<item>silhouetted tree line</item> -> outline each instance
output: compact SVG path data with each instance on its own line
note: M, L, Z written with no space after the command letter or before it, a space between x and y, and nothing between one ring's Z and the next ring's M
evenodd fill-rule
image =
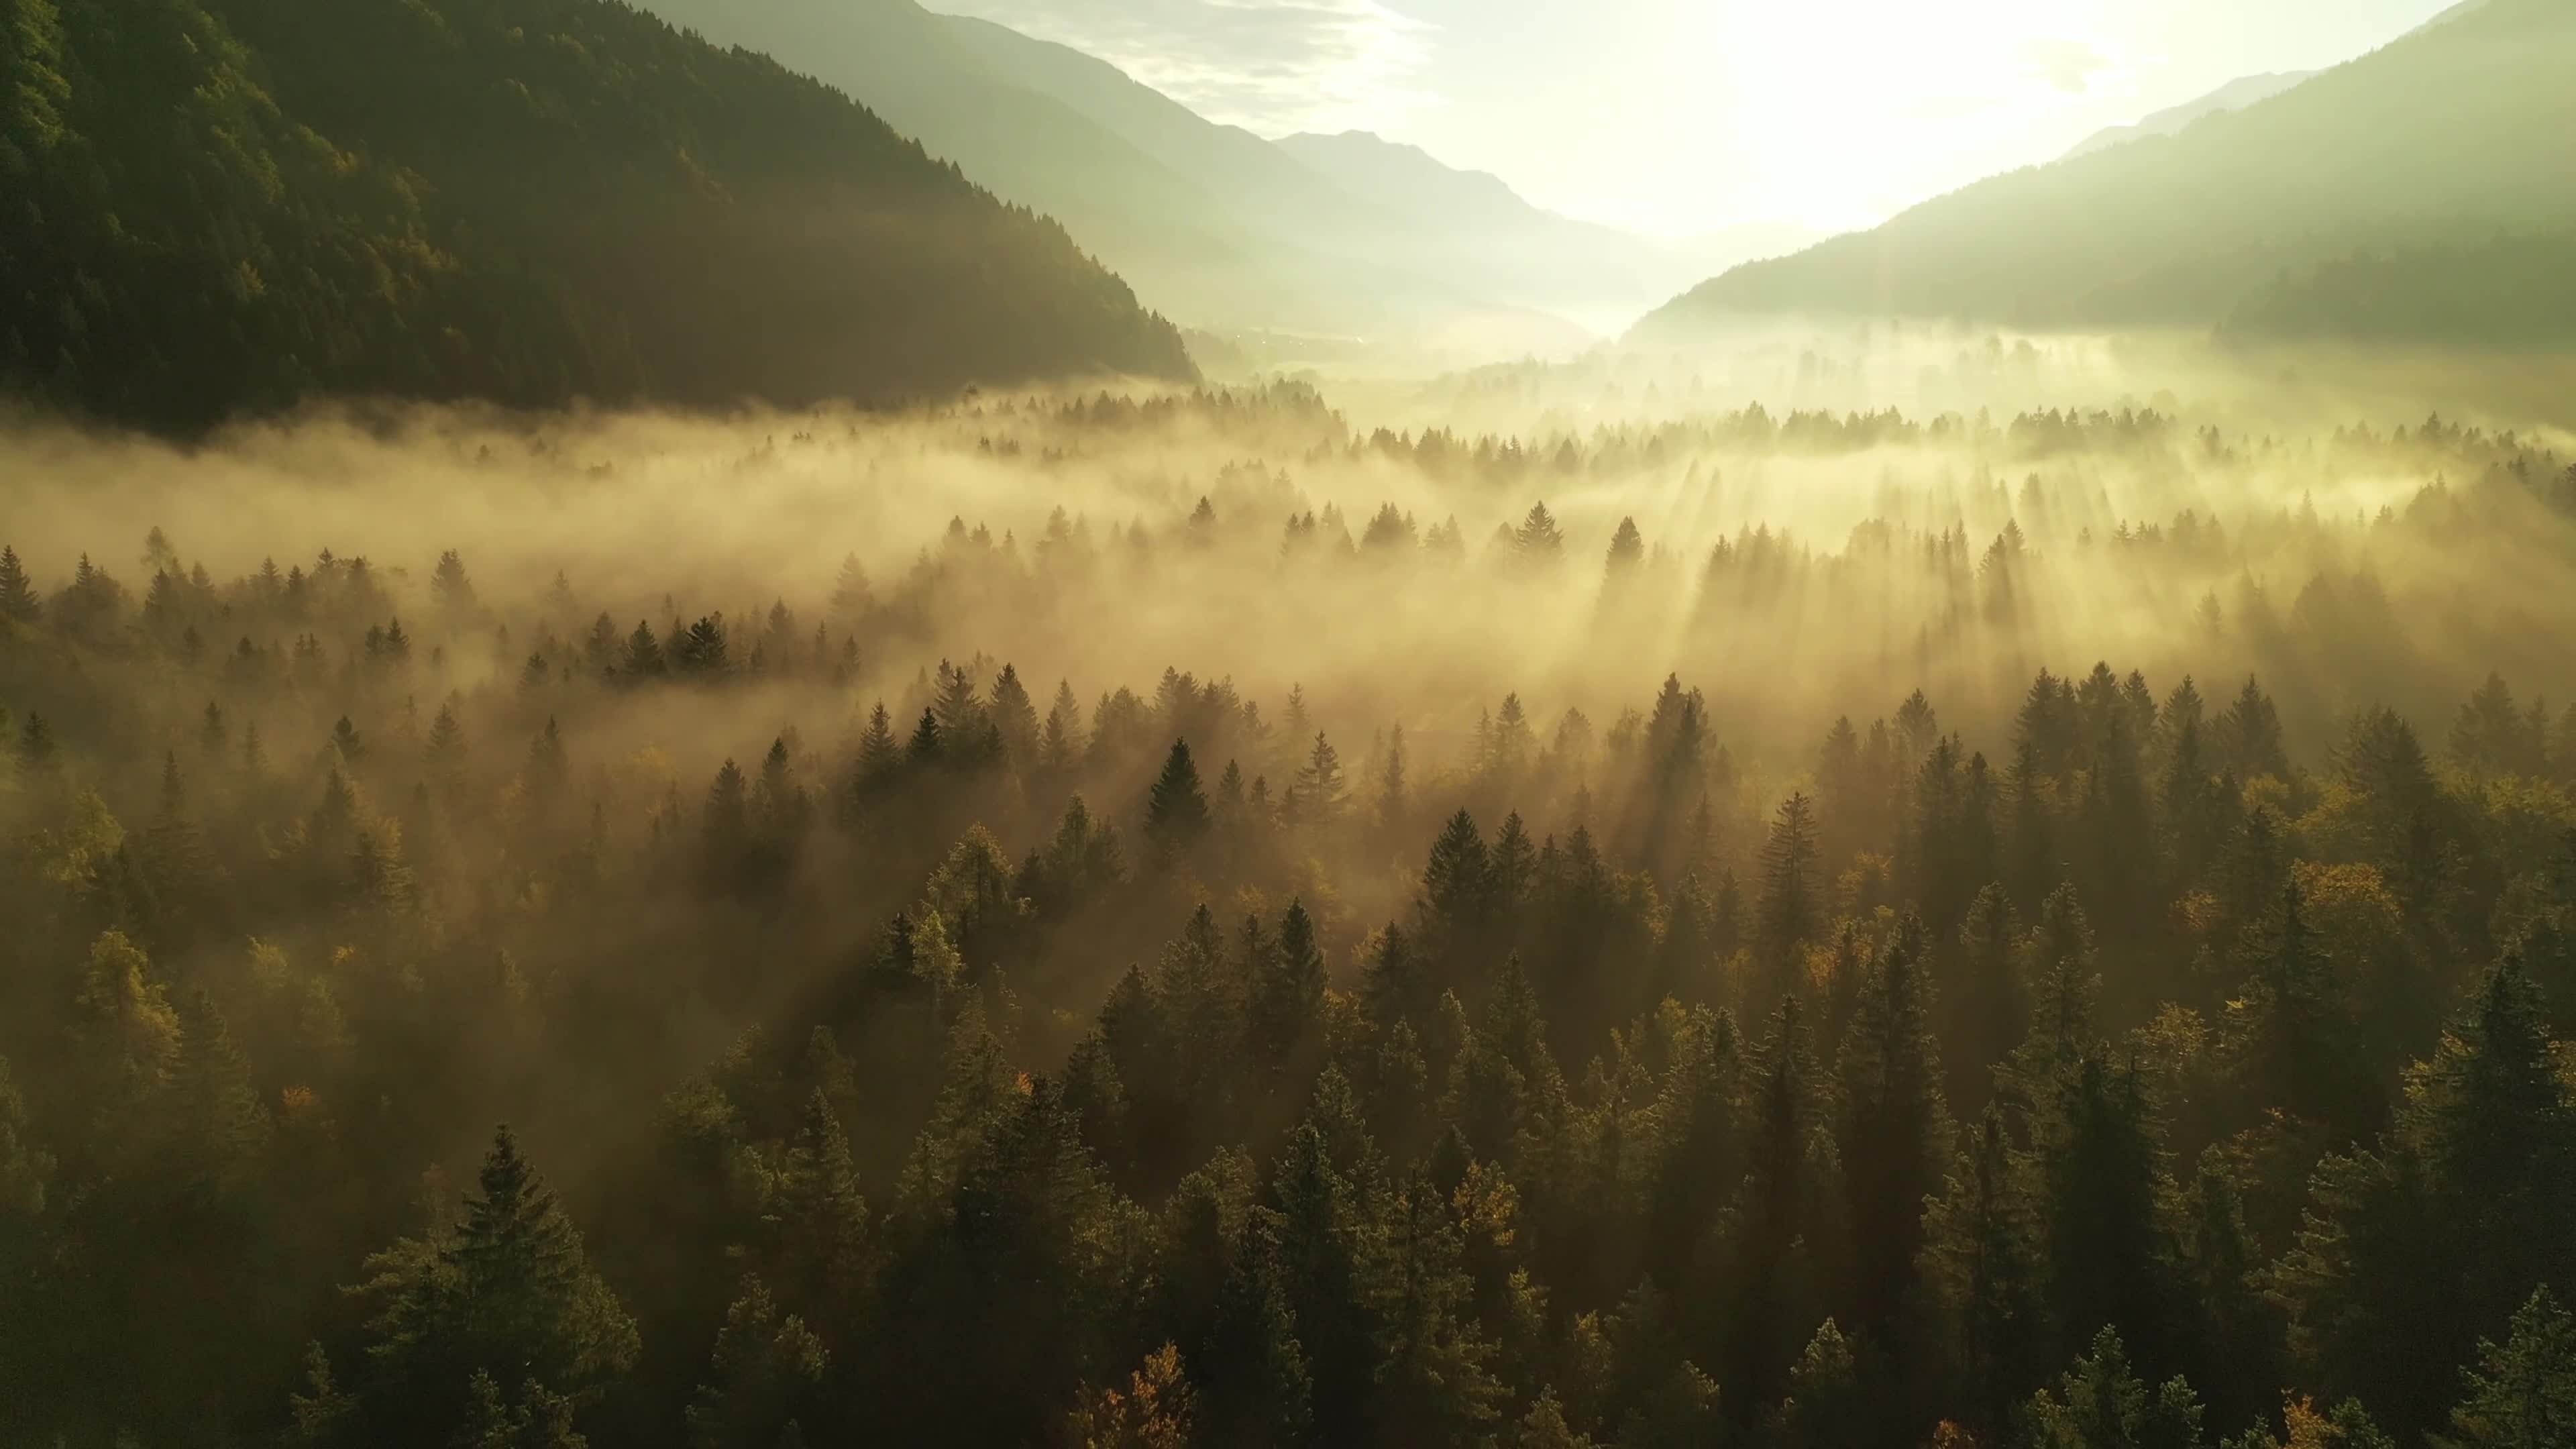
M606 616L567 580L481 582L449 551L416 587L352 556L219 581L154 531L136 589L87 557L51 588L0 549L0 699L9 741L0 919L0 1424L10 1442L484 1446L918 1444L1998 1445L2050 1449L2569 1444L2576 1394L2576 722L2490 678L2429 736L2387 708L2352 713L2331 749L2307 749L2263 681L2038 670L1991 736L1966 738L1925 691L1819 727L1793 760L1738 759L1732 714L1678 677L1604 725L1502 696L1459 745L1422 751L1393 719L1181 672L1085 699L1009 661L951 658L877 699L913 607L854 563L811 609ZM1541 504L1491 554L1495 568L1554 568L1567 540ZM1004 547L957 524L922 578ZM1612 541L1605 595L1644 550L1633 527ZM1211 507L1145 546L1185 549Z

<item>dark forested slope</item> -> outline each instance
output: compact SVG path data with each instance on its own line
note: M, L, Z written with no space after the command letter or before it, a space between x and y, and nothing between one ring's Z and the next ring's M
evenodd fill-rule
M524 405L590 399L703 404L897 396L1070 373L1182 374L1189 366L1177 335L1045 218L1000 204L840 95L752 56L721 52L622 5L566 0L499 5L476 0L214 0L0 0L0 379L0 389L120 420L183 428L324 393L487 398Z
M2505 0L2408 37L2265 102L2204 119L2181 132L1990 179L1910 210L1875 230L1837 238L1793 257L1743 266L1701 286L1640 324L1641 337L1669 341L1730 315L1789 312L1952 316L2030 325L2211 325L2271 288L2240 320L2251 327L2300 312L2281 292L2302 290L2313 269L2344 258L2435 248L2467 268L2500 236L2564 235L2576 222L2576 151L2561 139L2576 132L2576 94L2563 81L2576 52L2576 9L2548 0ZM2516 329L2495 288L2439 288L2447 301L2407 320L2405 332L2450 340Z

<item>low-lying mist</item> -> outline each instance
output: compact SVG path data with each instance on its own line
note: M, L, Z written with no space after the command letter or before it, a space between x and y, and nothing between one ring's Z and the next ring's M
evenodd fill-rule
M2576 957L2548 955L2576 819L2576 475L2565 436L2473 410L2474 423L2147 383L2109 343L1941 340L1492 370L1427 384L975 396L907 413L545 416L375 408L240 427L188 448L20 421L0 437L0 1230L22 1303L0 1303L0 1365L61 1388L28 1412L88 1443L142 1427L408 1424L416 1388L442 1424L471 1406L404 1314L431 1313L527 1144L590 1239L568 1400L598 1442L665 1443L781 1303L830 1347L801 1414L855 1441L1030 1443L1168 1339L1160 1373L1202 1375L1210 1416L1253 1411L1200 1307L1041 1333L1028 1366L985 1369L1026 1313L947 1283L953 1264L1076 1316L1257 1271L1271 1179L1329 1133L1370 1243L1419 1210L1481 1256L1470 1327L1509 1345L1514 1395L1656 1275L1729 1316L1685 1327L1687 1443L1776 1403L1819 1317L1897 1301L1958 1122L2001 1100L2032 1164L2058 1139L2040 1097L1999 1098L2043 1049L2118 1067L2170 1156L2244 1154L2245 1201L2277 1258L2318 1154L2358 1137L2502 949L2570 1000ZM1765 1180L1741 1156L1779 1100L1818 1124L1873 1079L1870 1002L1921 964L1941 986L1909 1009L1943 1062L1902 1182L1853 1177L1855 1270L1775 1312L1730 1264L1792 1261L1827 1220L1728 1209ZM2325 1074L2265 1057L2263 962L2314 927L2351 1022ZM2068 1280L2043 1368L2083 1352L2097 1308ZM2281 1399L2260 1365L2221 1390L2240 1422ZM1000 1200L1026 1204L1040 1250L982 1232ZM181 1281L226 1317L145 1310ZM1601 1436L1618 1423L1607 1389L1573 1410Z
M1709 696L1718 738L1792 773L1823 719L1877 714L1921 686L1971 740L1994 740L2033 672L2111 661L2159 683L2264 674L2311 745L2358 707L2441 712L2492 671L2563 694L2563 633L2576 619L2565 534L2569 455L2557 436L2352 418L2325 431L2254 431L2149 407L2010 415L1778 412L1756 404L1608 423L1513 434L1359 429L1304 386L1239 392L987 399L906 416L822 413L715 420L623 415L541 420L426 411L245 428L194 451L30 429L0 438L0 472L16 479L7 538L44 588L60 587L83 555L142 596L159 561L136 552L150 530L213 587L189 622L208 658L291 645L293 635L232 583L334 557L367 562L382 617L340 619L334 658L395 617L442 636L404 692L419 703L521 674L532 651L585 682L606 666L587 636L721 618L737 643L771 633L805 648L816 626L857 652L833 699L795 702L809 736L916 687L939 660L1009 662L1040 692L1149 691L1167 667L1219 678L1275 714L1293 686L1323 723L1363 735L1400 725L1429 756L1463 743L1506 692L1549 722L1578 709L1604 730L1672 673ZM472 630L433 604L432 567L453 550L475 585ZM747 743L681 736L660 742L693 762Z

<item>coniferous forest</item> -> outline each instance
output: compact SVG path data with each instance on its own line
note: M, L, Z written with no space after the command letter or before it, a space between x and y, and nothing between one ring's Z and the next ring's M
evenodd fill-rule
M12 438L0 610L0 1443L57 1446L1685 1446L1761 1449L2564 1449L2576 1424L2576 461L2555 440L2429 419L2273 423L2169 410L1815 413L1706 405L1515 434L1354 425L1302 386L1247 391L986 397L869 416L831 410L730 421L442 416L234 431L189 452L54 430Z
M1063 376L1189 377L1179 335L1045 217L1005 206L848 99L750 52L722 51L614 0L287 0L5 0L0 18L0 392L87 417L182 434L323 397L478 399L513 405L891 401Z

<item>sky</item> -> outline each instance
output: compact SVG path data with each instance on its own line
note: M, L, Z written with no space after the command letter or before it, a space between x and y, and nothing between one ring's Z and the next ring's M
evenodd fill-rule
M2453 0L1952 0L1536 0L930 0L933 8L978 15L1097 54L1211 118L1269 135L1359 129L1420 146L1449 165L1494 172L1534 202L1571 215L1644 231L1683 236L1749 222L1788 222L1830 230L1862 226L1983 176L2055 157L2098 129L2193 99L2241 75L2326 67L2383 45L2447 7Z

